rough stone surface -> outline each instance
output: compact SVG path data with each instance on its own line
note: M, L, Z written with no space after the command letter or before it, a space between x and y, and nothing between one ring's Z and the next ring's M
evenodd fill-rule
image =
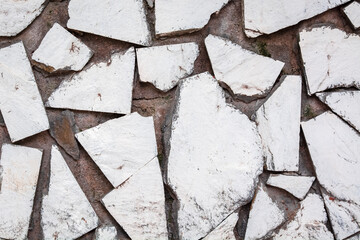
M300 46L302 59L304 64L308 91L309 95L329 89L339 87L355 87L360 88L360 51L355 51L355 49L360 49L360 36L353 34L348 34L345 32L335 28L323 26L314 28L311 30L303 30L300 34Z
M235 233L234 235L234 230L238 221L239 217L237 212L234 212L229 216L218 226L209 234L202 240L218 240L220 239L223 240L236 240Z
M360 3L356 1L353 1L353 2L344 8L343 9L343 10L347 17L350 21L354 29L356 29L360 28Z
M110 225L102 225L102 226L97 228L95 232L95 239L93 240L119 240L117 237L117 231L115 227Z
M180 239L198 239L205 236L225 219L229 215L241 206L249 202L253 195L257 181L258 175L262 172L263 158L260 139L254 123L249 120L247 116L225 103L224 92L213 77L208 73L204 73L182 80L178 88L177 102L171 120L171 136L169 142L169 151L167 155L168 162L167 171L167 183L177 196L178 210L177 217Z
M0 239L11 239L22 240L27 239L28 228L33 207L33 203L38 179L42 156L42 151L38 149L7 144L4 144L1 149L0 174Z
M124 53L113 53L109 62L103 62L93 65L79 73L74 74L70 79L64 80L56 90L51 94L46 103L46 107L59 108L65 108L78 110L128 114L131 110L132 92L134 76L135 60L135 55L134 48L131 48Z
M191 42L193 43L187 43L161 46L146 48L139 48L136 50L138 71L140 76L140 81L152 83L155 87L163 91L167 91L171 89L177 84L180 79L187 77L194 71L194 63L199 54L199 49L197 43Z

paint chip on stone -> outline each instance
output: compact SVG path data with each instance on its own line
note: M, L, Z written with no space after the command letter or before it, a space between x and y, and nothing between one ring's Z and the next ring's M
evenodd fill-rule
M344 8L343 9L343 10L347 17L350 21L354 29L356 29L360 28L360 3L356 1L353 1L353 2Z

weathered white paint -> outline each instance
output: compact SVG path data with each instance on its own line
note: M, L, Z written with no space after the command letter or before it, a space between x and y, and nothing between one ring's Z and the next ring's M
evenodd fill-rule
M204 238L202 239L205 240L236 240L234 232L236 225L238 221L238 212L236 211L229 216L218 226Z
M102 226L97 228L95 232L95 240L119 240L117 237L117 231L115 227L111 225L102 225Z
M360 28L360 3L356 1L353 1L353 2L344 8L343 9L343 10L347 17L350 21L354 29L356 29Z

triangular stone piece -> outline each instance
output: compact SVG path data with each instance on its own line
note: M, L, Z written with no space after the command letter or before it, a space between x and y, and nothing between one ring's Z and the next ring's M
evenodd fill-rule
M354 29L356 29L360 28L360 3L356 1L353 1L353 2L344 8L343 7L343 12L345 13L347 17L350 21Z
M234 212L229 216L218 226L209 234L202 240L218 240L220 239L225 240L236 240L236 238L234 232L235 228L239 218L237 212Z

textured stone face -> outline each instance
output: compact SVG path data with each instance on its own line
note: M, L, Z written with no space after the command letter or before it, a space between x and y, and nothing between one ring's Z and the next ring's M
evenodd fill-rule
M234 231L235 228L239 217L237 212L234 212L229 216L218 226L209 234L204 238L202 239L207 240L220 240L218 239L225 240L236 240L235 236Z
M118 240L117 235L117 231L115 227L110 225L104 225L102 226L97 228L95 232L95 239L93 240Z
M353 1L353 2L344 8L343 9L344 12L350 21L353 26L354 29L358 29L360 26L360 3L356 1Z

